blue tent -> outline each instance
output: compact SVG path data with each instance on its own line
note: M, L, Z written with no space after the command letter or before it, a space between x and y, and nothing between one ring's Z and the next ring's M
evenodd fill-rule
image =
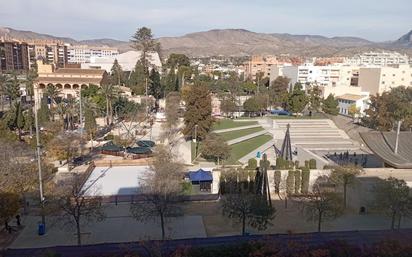
M201 182L210 182L210 184L213 180L213 177L211 171L206 171L202 169L200 169L196 171L190 171L188 175L191 182L197 184Z

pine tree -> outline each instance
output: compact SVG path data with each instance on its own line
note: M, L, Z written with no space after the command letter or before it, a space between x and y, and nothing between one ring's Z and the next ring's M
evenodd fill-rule
M160 79L160 75L159 72L156 71L158 70L152 69L149 77L150 82L148 86L148 94L153 96L156 99L160 99L163 95L163 90Z
M211 129L213 124L211 100L211 96L209 90L205 85L201 84L196 84L191 86L187 95L184 99L186 103L186 111L184 115L184 120L185 126L182 132L186 137L195 138L195 127L196 125L197 139L203 140Z
M140 60L136 63L136 65L134 70L132 73L128 82L128 86L132 89L133 93L137 95L141 95L145 94L146 81L146 74L145 76L144 68Z
M290 93L288 101L288 110L292 112L293 113L301 113L304 109L308 102L308 99L305 93L302 89L302 85L300 83L296 83L294 87L292 92Z
M93 111L90 108L86 108L85 113L85 129L91 140L93 140L93 138L97 130L97 125L95 115Z
M323 102L322 108L325 113L333 115L337 115L339 112L338 106L338 102L331 93L329 95Z
M110 83L113 85L119 85L119 86L123 84L124 80L123 75L123 71L121 66L118 62L116 58L111 69L110 78Z

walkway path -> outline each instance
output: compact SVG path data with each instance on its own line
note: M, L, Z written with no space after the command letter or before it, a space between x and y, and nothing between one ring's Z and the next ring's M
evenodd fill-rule
M252 128L256 128L261 127L261 126L257 124L258 125L253 125L243 126L231 128L218 130L214 130L213 133L222 133L241 130Z
M257 157L256 156L257 152L259 152L263 153L272 147L274 143L274 140L271 140L266 143L262 145L248 154L239 159L239 163L240 162L244 164L246 164L247 163L249 159Z
M269 133L265 130L262 130L248 135L237 138L227 141L227 144L230 145L236 144L253 138Z

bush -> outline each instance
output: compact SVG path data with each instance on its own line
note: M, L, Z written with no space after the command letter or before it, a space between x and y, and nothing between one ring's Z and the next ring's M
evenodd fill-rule
M305 168L308 168L309 170L309 161L307 160L305 160Z
M252 158L248 160L248 162L247 169L251 170L255 170L257 167L257 160L254 158Z
M280 170L276 170L274 174L274 178L275 192L278 193L280 192L280 188L281 176L281 172Z
M295 186L294 191L295 189L295 194L299 194L301 189L301 171L299 170L295 170L294 178L295 180Z
M301 190L302 194L308 194L309 190L309 184L310 174L310 170L306 168L302 169L302 175L301 186Z
M299 166L299 162L297 159L294 163L294 167L297 169Z
M309 162L309 168L312 169L316 169L316 160L314 159L310 159Z
M105 140L114 140L114 135L110 134L109 134L105 136L104 139Z
M286 184L286 191L288 195L292 195L294 193L295 177L295 171L289 169Z

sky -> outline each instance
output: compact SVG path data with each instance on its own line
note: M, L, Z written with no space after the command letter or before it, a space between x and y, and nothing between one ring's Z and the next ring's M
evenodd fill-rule
M331 37L336 36L355 36L374 41L384 41L395 40L412 29L412 0L247 0L116 0L0 0L0 26L49 34L79 39L111 38L123 40L128 40L137 28L144 26L151 28L156 37L171 36L180 36L188 33L216 29L245 29L256 32L270 33L313 34Z

